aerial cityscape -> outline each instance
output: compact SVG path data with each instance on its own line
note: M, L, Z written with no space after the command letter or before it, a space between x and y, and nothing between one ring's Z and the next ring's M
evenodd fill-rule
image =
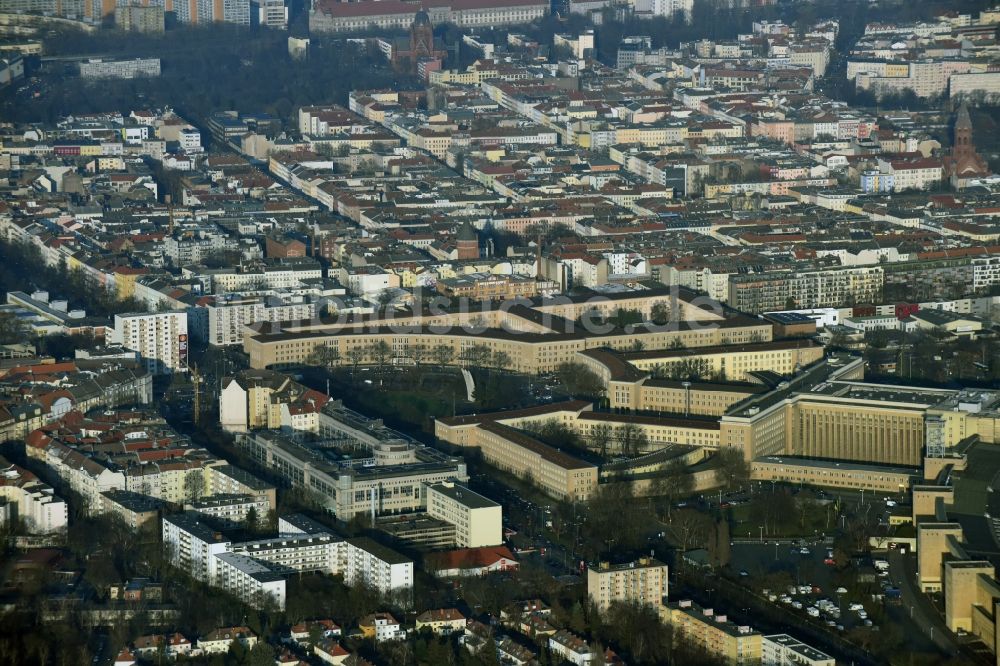
M0 0L0 664L43 666L1000 666L1000 4L987 0Z

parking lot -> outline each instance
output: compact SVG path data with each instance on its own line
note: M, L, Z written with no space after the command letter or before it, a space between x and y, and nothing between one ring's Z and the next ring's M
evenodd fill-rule
M868 626L877 631L877 624L868 616L873 608L881 608L882 602L856 595L854 599L847 589L839 586L835 578L835 568L829 544L819 541L782 540L758 543L732 543L729 570L745 584L760 588L762 581L773 581L763 594L772 603L783 605L836 631L847 631L855 627ZM868 567L867 573L889 588L888 576L879 576L875 569Z

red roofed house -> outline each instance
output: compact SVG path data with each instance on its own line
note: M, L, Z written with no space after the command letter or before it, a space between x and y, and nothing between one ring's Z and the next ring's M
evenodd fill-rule
M500 571L509 571L518 569L518 564L510 550L504 546L486 547L454 550L428 554L425 559L425 565L432 574L438 577L451 577L483 575Z

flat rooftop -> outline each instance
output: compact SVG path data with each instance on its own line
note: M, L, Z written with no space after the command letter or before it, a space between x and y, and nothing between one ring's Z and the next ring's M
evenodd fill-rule
M784 456L766 456L755 458L754 462L790 465L806 468L831 470L852 471L920 476L921 471L919 467L894 466L819 459L782 455Z
M475 509L501 507L499 504L471 490L465 486L451 482L447 482L430 485L429 488L470 509Z
M369 553L380 560L389 564L401 564L412 563L411 559L386 546L382 545L370 538L366 537L358 537L356 538L348 539L348 543Z
M172 514L163 518L164 523L170 523L187 532L204 542L209 543L225 543L229 541L223 534L206 523L204 517L197 513L185 511L187 512Z
M954 391L943 389L934 389L895 385L881 385L865 383L844 381L833 381L820 384L813 388L809 393L842 397L846 399L910 404L916 407L926 407L934 405L953 395Z

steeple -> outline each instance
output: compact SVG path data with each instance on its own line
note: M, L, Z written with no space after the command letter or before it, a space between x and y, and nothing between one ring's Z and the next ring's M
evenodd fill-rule
M977 154L973 138L973 127L969 110L967 104L963 103L958 110L954 126L952 151L950 163L953 184L960 189L963 181L980 176L988 175L989 171L988 166L983 158Z
M972 141L973 128L971 119L967 105L964 102L959 109L954 127L954 133L953 156L957 160L967 156L971 153L975 153Z
M956 120L955 127L956 132L960 130L968 129L971 133L972 127L972 123L967 104L963 102L959 108Z

